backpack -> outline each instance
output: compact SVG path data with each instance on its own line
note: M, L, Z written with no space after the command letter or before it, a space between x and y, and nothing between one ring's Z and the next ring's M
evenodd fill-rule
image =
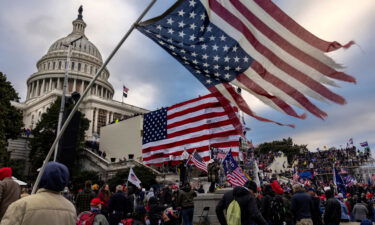
M234 199L229 205L226 212L226 220L228 225L241 225L241 209L239 203Z
M98 214L91 212L82 212L78 217L76 224L77 225L92 225L94 222L95 216Z
M286 219L286 213L287 215L285 204L284 206L284 202L281 196L277 195L271 199L270 208L270 218L271 222L276 223L274 224L279 224L285 221Z

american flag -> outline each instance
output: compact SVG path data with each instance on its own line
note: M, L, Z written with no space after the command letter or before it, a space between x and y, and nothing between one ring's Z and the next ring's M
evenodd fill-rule
M165 108L144 114L142 155L145 164L151 164L160 165L169 161L170 154L174 156L172 163L178 163L184 150L191 153L195 150L200 154L204 161L210 160L210 146L229 150L230 149L234 150L234 154L238 155L240 131L237 127L241 125L237 116L228 114L222 105L214 95L209 94Z
M124 84L123 87L123 97L127 97L129 89L127 87L126 88Z
M206 173L208 172L206 163L204 162L202 158L197 151L193 151L195 152L192 154L191 160L194 165L199 169L205 171Z
M306 118L305 114L299 115L292 106L301 108L322 119L328 115L315 105L310 98L325 102L331 101L340 104L346 104L345 99L330 90L326 86L339 87L334 80L346 81L355 83L355 78L337 70L343 68L324 53L344 47L349 47L353 42L343 45L336 42L323 41L306 30L286 14L270 0L179 0L161 16L138 24L137 29L157 43L188 69L195 77L222 101L229 101L247 114L265 122L274 122L257 115L252 111L243 97L233 87L238 87L252 94L266 104L279 111L298 118Z
M225 175L226 173L226 178L229 183L234 186L243 186L248 180L248 179L244 174L242 171L242 170L234 159L232 153L231 149L227 154L222 163L224 169Z

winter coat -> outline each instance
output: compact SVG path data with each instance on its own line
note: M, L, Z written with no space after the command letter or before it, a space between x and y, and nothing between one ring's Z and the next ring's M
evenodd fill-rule
M90 209L90 203L92 199L96 197L95 193L92 190L88 189L83 189L85 190L77 194L76 201L77 212L78 214L85 211L89 211Z
M317 197L312 197L311 200L311 217L314 225L322 225L322 219L320 209L320 199Z
M337 199L336 199L332 197L327 200L324 213L323 219L325 224L338 224L340 223L341 215L341 208L340 204Z
M20 194L21 190L19 185L11 178L11 173L9 177L3 177L6 175L0 171L0 220L1 222L1 219L4 215L9 205L20 198ZM5 169L7 168L3 168L1 170Z
M18 200L10 205L3 218L0 225L45 225L49 224L58 225L76 225L76 211L73 204L68 200L57 192L42 188L37 191L36 195L31 195Z
M216 214L219 221L221 225L227 225L226 219L223 211L227 209L231 202L235 199L239 203L241 210L241 225L251 225L256 223L258 225L267 225L267 223L258 209L255 197L249 193L249 191L242 187L235 187L234 189L225 193L220 201L216 207Z
M304 192L298 192L292 196L291 203L291 210L294 216L295 221L298 221L302 219L307 219L311 218L311 196L308 194Z
M193 200L197 195L193 189L192 191L189 187L187 190L181 190L179 193L178 197L178 201L177 205L182 208L190 208L194 207L194 202Z
M354 205L352 212L353 216L356 221L360 221L367 218L368 210L365 204L363 203L358 203Z

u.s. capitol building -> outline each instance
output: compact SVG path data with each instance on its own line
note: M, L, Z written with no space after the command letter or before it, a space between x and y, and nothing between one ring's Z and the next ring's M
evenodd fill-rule
M67 36L59 39L52 44L46 54L36 63L37 71L30 76L27 80L27 94L25 102L19 103L13 102L13 105L22 110L23 114L23 120L25 128L33 129L43 113L48 109L58 96L62 96L62 93L65 70L65 66L68 50L67 44L76 39L82 36L82 38L74 43L72 47L71 62L69 66L69 72L67 90L67 95L76 92L83 93L91 80L103 63L101 54L95 45L89 41L85 34L86 25L80 12L77 19L73 21L73 31ZM80 111L90 120L90 126L86 134L87 139L100 135L100 128L105 125L117 119L138 114L142 114L147 112L147 110L131 105L113 100L114 88L108 80L110 73L106 67L91 89L89 93L84 99L80 107Z

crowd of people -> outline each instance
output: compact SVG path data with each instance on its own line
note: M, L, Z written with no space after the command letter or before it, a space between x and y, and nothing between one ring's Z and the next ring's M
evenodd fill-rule
M194 206L194 198L200 193L206 193L202 185L197 188L193 188L188 184L159 186L157 189L151 188L147 190L130 185L119 184L112 192L106 183L100 189L89 181L85 181L85 187L76 194L71 193L67 188L69 177L68 169L60 163L50 162L47 166L36 194L20 198L21 192L20 186L11 179L12 173L11 168L0 168L0 211L1 225L37 225L44 224L67 225L74 224L115 225L124 224L179 225L177 224L191 225L193 220ZM375 220L374 205L374 195L375 187L361 184L357 184L346 188L346 193L340 193L332 186L305 186L301 184L279 183L275 175L269 182L265 182L259 187L252 181L247 181L245 185L236 187L226 192L217 205L216 212L218 220L221 225L228 225L233 224L233 220L228 220L228 216L236 214L240 215L240 224L275 225L283 224L298 225L325 225L338 224L342 222L355 221L370 225ZM238 203L238 207L233 206L233 200Z
M370 151L366 150L362 151L353 146L354 147L350 147L338 149L321 150L314 152L307 151L300 154L295 155L294 160L297 162L296 167L301 170L305 170L314 169L318 174L322 174L331 173L333 165L340 168L351 168L360 166L367 162L370 157Z

